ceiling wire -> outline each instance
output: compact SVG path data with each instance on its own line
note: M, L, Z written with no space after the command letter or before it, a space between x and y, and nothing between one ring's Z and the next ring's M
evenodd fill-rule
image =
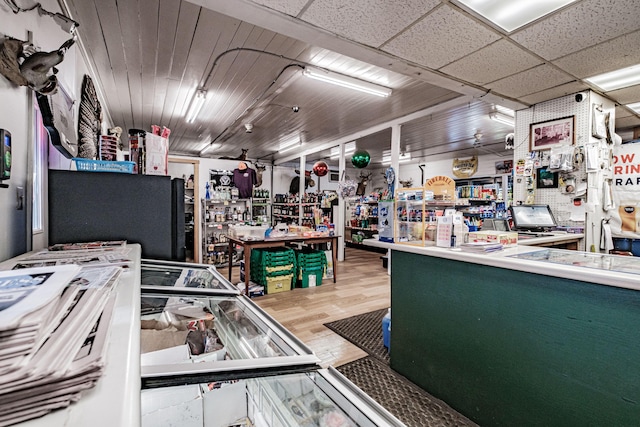
M294 67L298 67L304 70L304 66L300 64L289 64L281 69L281 70L278 74L269 84L253 101L248 107L244 110L224 129L214 138L210 142L205 148L200 151L200 155L212 145L228 131L232 127L250 111L262 98L277 82L287 69Z

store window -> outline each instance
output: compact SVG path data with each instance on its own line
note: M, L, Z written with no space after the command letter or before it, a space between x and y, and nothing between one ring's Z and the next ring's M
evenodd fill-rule
M38 103L34 101L34 131L33 162L32 166L33 174L32 179L33 185L32 198L32 230L33 234L44 233L44 222L43 218L44 206L44 179L46 172L46 157L49 141L48 133L44 125L42 115L38 107Z

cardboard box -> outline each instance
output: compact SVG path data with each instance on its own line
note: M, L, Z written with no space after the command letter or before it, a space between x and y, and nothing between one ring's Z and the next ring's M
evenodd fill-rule
M517 246L518 240L518 236L517 232L509 232L493 230L487 230L485 231L476 231L468 233L468 242L482 242L484 241L494 243L501 243L505 247Z

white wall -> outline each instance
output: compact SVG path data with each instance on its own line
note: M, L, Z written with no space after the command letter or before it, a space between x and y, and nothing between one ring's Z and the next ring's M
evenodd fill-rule
M406 164L401 163L399 167L399 171L396 175L398 180L403 180L413 179L413 187L419 187L424 185L425 181L434 176L448 176L454 179L457 177L452 173L453 165L453 158L439 158L419 163L423 165L424 172L424 179L421 183L422 172L417 163ZM488 177L497 175L494 163L513 159L494 155L478 155L478 169L476 173L468 179L484 177Z
M47 231L33 237L33 245L31 238L31 210L32 192L29 162L33 141L33 92L25 87L16 86L3 76L0 76L0 127L9 130L13 136L11 180L4 182L9 184L9 188L0 188L0 261L20 254L31 248L38 249L47 245ZM28 29L32 32L34 45L42 51L48 52L58 49L63 42L69 38L50 17L40 15L35 11L13 14L3 1L0 5L0 35L28 41ZM57 66L59 71L56 77L79 99L80 82L87 69L75 45L67 53L63 62ZM25 189L25 209L20 211L16 210L16 190L19 186ZM53 12L60 11L56 0L42 0L42 5L45 9ZM62 166L64 162L59 160L54 148L50 159ZM46 207L46 193L43 197Z

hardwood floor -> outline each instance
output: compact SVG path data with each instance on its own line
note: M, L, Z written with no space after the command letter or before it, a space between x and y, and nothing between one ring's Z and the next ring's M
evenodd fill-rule
M364 352L327 328L322 324L379 309L390 307L390 280L380 258L381 254L353 248L345 248L345 261L338 263L337 283L333 283L332 279L324 279L321 286L310 288L297 288L290 291L254 298L255 302L312 349L321 360L322 366L338 366L365 356Z

